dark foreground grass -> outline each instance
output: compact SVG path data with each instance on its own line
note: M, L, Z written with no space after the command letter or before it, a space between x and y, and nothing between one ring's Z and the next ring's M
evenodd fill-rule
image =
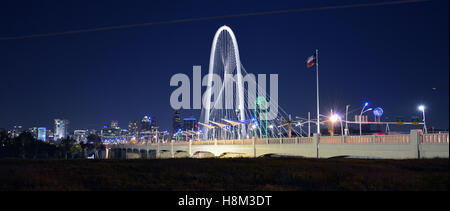
M0 190L149 190L153 191L166 190L253 190L261 191L296 190L444 190L449 191L449 159L395 160L330 159L271 158L260 158L258 159L176 159L154 160L18 160L10 159L0 160Z

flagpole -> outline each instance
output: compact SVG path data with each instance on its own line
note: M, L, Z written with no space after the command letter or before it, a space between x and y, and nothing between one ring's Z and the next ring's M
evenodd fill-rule
M316 53L315 57L316 63L316 88L317 94L316 92L317 102L317 134L320 134L320 123L319 102L319 81L318 62L318 49L316 49Z

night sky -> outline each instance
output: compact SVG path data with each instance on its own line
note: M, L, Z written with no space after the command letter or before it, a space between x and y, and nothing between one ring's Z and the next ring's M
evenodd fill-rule
M279 73L279 104L286 111L295 116L306 116L309 110L315 116L315 68L306 69L305 59L319 48L321 113L327 114L331 108L343 113L348 103L353 115L359 112L363 102L367 100L375 107L381 106L384 110L384 117L394 120L398 116L402 116L408 121L413 116L422 117L416 106L423 103L426 107L427 125L442 129L449 129L449 3L445 0L431 1L385 6L354 8L210 20L64 35L11 40L0 40L0 95L0 128L9 128L14 125L22 125L26 128L42 125L53 130L53 119L62 118L70 120L70 129L100 128L112 120L118 120L121 127L126 128L128 122L141 120L144 115L151 115L162 128L171 128L173 112L170 106L169 97L174 88L169 86L170 77L177 73L184 73L192 77L192 65L202 65L202 75L207 71L212 40L217 29L224 24L231 27L237 37L242 64L249 73ZM0 2L0 37L6 37L171 20L290 9L310 8L382 1L205 1L20 1L10 0ZM181 111L183 117L198 114L198 111Z

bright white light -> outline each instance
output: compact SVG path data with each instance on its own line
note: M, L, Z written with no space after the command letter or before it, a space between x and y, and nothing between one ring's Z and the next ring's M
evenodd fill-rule
M340 116L336 114L335 114L330 117L330 121L334 123L338 121L340 118Z
M423 105L421 105L417 108L421 111L424 111L425 110L425 106Z
M272 129L273 127L273 125L269 125L269 128Z
M252 128L255 129L256 129L256 125L253 125Z

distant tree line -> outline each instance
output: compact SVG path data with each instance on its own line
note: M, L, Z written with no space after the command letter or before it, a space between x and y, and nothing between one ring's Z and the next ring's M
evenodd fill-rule
M92 134L87 137L87 142L76 143L75 139L66 138L50 142L45 142L38 140L29 132L23 132L16 137L12 137L4 130L0 130L0 158L12 158L35 159L43 159L47 158L56 159L61 159L86 158L93 154L97 157L98 155L98 151L104 150L104 146L101 141L100 137Z

